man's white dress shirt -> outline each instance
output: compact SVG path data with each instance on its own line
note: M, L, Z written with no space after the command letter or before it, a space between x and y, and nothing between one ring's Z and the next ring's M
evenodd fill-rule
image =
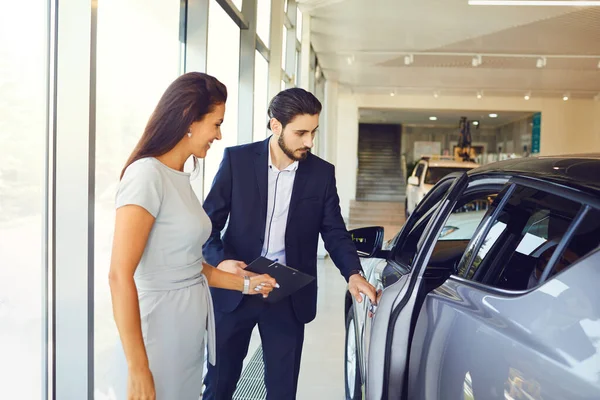
M281 171L273 164L271 156L271 149L269 144L268 171L268 192L267 217L265 231L265 238L263 244L262 255L270 259L285 265L286 261L285 248L285 235L290 202L296 173L299 164L297 160Z

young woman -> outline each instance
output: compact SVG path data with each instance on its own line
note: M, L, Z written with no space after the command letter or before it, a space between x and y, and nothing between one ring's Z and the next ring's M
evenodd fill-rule
M211 233L211 222L190 186L190 173L183 172L185 160L205 157L213 141L221 139L220 127L223 122L227 95L226 87L215 78L201 73L188 73L175 80L164 93L152 115L140 140L123 170L116 198L116 221L109 278L115 319L119 332L127 371L121 383L115 383L118 399L198 400L201 393L204 357L204 334L208 331L209 363L215 364L214 314L209 286L240 291L246 294L261 294L266 297L277 284L269 275L249 276L229 273L205 264L201 248ZM221 268L236 266L246 266L240 262L228 259Z

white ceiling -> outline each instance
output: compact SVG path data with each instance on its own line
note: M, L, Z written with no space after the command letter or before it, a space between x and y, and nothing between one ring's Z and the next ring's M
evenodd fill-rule
M533 96L557 97L569 92L573 98L592 98L600 92L600 7L583 8L569 7L507 7L469 6L467 0L299 0L300 8L311 15L312 42L326 77L351 87L357 92L389 92L430 93L437 91L444 93L471 95L482 89L487 95L512 96L531 91ZM482 66L472 67L472 58L478 54L482 54ZM546 56L546 68L537 68L536 63L539 56ZM414 54L414 64L407 66L403 65L406 54Z
M395 109L369 109L361 108L359 111L359 121L362 123L378 123L401 124L408 126L453 127L458 127L460 118L464 116L471 121L480 121L480 128L496 128L530 117L533 113L521 112L496 112L492 110L488 111L463 111L441 110L417 110ZM498 116L494 119L488 115L494 113ZM437 118L434 122L429 119L433 116Z

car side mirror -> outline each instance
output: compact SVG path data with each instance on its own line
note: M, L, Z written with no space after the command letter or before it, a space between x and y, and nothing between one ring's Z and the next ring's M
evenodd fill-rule
M376 256L382 253L383 240L384 236L384 228L379 226L375 227L358 228L350 231L353 243L355 244L359 257L363 257L367 258Z
M419 186L419 178L415 176L410 176L408 180L408 184L415 186Z

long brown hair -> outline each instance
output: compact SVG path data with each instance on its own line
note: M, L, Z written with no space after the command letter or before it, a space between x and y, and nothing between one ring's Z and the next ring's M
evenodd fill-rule
M227 91L226 86L212 76L198 72L189 72L177 78L166 90L159 101L146 126L142 136L134 149L121 173L122 178L128 166L137 160L147 157L155 157L163 155L175 147L188 131L192 123L201 120L207 114L213 111L216 105L225 103L227 99Z

